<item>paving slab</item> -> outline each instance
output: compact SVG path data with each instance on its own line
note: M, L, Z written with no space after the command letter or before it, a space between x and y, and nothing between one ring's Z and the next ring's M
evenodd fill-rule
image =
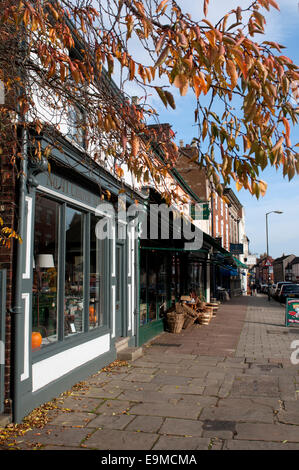
M167 436L161 436L155 445L154 444L153 450L208 450L210 445L210 438L183 437Z
M53 426L58 425L66 427L67 426L85 427L91 423L96 417L97 415L93 413L86 413L75 411L71 412L67 412L58 414L51 422L50 425Z
M288 425L284 424L243 423L237 423L236 428L237 433L234 439L254 440L278 442L295 442L299 443L299 426Z
M269 450L299 450L299 443L291 443L287 442L283 443L275 442L256 441L244 440L227 440L224 444L223 450Z
M118 430L122 430L125 428L134 420L135 416L127 414L114 415L108 414L104 414L102 415L98 415L91 421L87 425L87 427L98 428L111 429Z
M110 384L103 387L101 386L98 387L94 386L91 387L87 390L80 391L76 392L74 392L73 396L82 396L90 398L115 398L121 393L120 389L116 388L111 384Z
M254 377L245 375L242 376L235 377L232 389L231 395L237 397L255 397L259 396L272 397L279 397L278 377L271 377L262 375Z
M188 420L184 419L166 418L162 426L159 431L159 434L173 435L189 437L202 436L202 423L199 421Z
M23 445L24 447L29 445L44 444L55 444L57 445L75 448L80 447L81 442L84 440L89 433L89 429L84 429L80 427L73 428L60 426L48 426L43 429L39 430L35 430L29 431L22 437Z
M129 411L132 406L131 402L127 400L122 400L116 399L114 400L107 400L97 408L96 413L107 415L123 414Z
M150 450L159 437L155 434L151 433L127 431L112 430L104 428L106 429L95 431L89 438L84 441L84 446L91 449L106 450Z
M255 403L249 399L233 399L223 399L218 401L217 407L205 408L201 414L199 419L204 420L232 421L241 422L252 422L269 423L274 424L274 410L270 407L266 405Z
M134 416L134 418L126 428L126 430L140 432L142 432L157 433L160 429L163 423L163 419L162 417L152 416Z
M286 400L283 404L283 407L279 412L277 416L278 421L281 423L289 424L293 424L299 426L299 401L295 401L287 402Z
M160 403L151 403L149 404L146 403L142 404L133 405L130 410L130 413L140 415L167 417L197 419L199 415L201 409L200 405L195 406L183 405L176 405Z
M79 396L75 396L77 397L69 397L63 400L61 406L62 408L71 409L69 410L92 412L94 411L103 403L104 399L91 398L87 398Z

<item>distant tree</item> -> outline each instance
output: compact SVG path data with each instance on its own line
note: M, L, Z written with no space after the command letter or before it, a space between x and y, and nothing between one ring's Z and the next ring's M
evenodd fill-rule
M78 133L83 130L86 142L93 151L93 158L99 161L112 155L116 160L115 170L120 179L124 173L120 165L124 162L137 177L147 180L151 177L159 185L178 156L177 147L169 134L160 139L159 144L164 154L164 161L151 158L151 146L153 139L157 139L147 127L147 119L156 113L148 103L149 94L157 93L166 107L175 108L175 101L171 89L176 87L183 97L190 88L196 97L195 122L199 129L197 141L200 162L214 182L218 193L222 192L222 180L226 186L234 179L238 190L243 187L257 197L265 194L267 184L260 179L260 172L269 165L283 170L283 175L291 179L299 169L299 154L290 139L291 126L298 122L298 112L291 99L295 92L294 85L299 79L299 67L282 53L283 46L274 41L256 41L264 34L265 20L262 11L280 7L274 0L254 0L246 7L239 7L229 12L214 25L208 19L208 0L203 1L204 18L198 23L173 0L12 0L3 0L0 15L0 77L5 87L6 101L1 111L23 126L34 126L37 133L47 130L49 134L62 125L58 118L60 111L68 112L72 106L85 112L78 120ZM114 76L116 62L120 68L120 88L123 92L125 81L134 82L143 87L144 97L134 104L110 84L109 78ZM164 195L170 202L176 195L165 183ZM134 51L136 44L142 52L142 61ZM46 112L41 116L41 109L52 109L52 117ZM16 146L11 160L18 158L19 150ZM209 99L209 105L203 105L202 96ZM38 89L40 94L38 102L33 97ZM36 154L40 158L40 150L37 143ZM219 103L223 112L219 113Z

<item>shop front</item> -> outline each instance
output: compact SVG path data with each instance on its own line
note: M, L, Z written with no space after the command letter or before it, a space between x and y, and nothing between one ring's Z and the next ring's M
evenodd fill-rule
M129 337L129 346L136 346L136 327L135 323L136 303L135 277L136 253L135 241L124 224L121 237L118 221L102 209L102 201L96 181L101 181L102 188L107 188L112 195L111 204L116 200L120 188L116 180L99 167L95 167L92 171L79 162L76 154L65 148L64 154L56 153L53 159L51 172L35 172L33 185L28 185L26 196L25 231L23 239L22 274L22 298L23 306L19 331L15 332L18 339L18 353L14 359L16 386L14 390L14 420L18 421L36 406L52 398L99 369L116 359L115 341L120 337ZM106 226L108 236L99 236L99 230ZM76 165L66 166L66 159L76 161Z
M169 242L163 246L162 239L157 246L148 246L142 243L139 250L140 268L139 307L139 346L165 330L165 322L167 310L180 300L181 296L188 295L194 290L201 299L206 299L207 291L207 249L201 249L194 251L185 250L182 246L170 247Z

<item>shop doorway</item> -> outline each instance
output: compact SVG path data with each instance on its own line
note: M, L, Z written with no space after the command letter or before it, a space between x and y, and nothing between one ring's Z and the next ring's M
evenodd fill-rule
M124 252L125 252L123 243L117 243L116 246L116 300L115 323L115 329L116 337L120 337L125 336L125 327L124 316L125 312L124 295Z

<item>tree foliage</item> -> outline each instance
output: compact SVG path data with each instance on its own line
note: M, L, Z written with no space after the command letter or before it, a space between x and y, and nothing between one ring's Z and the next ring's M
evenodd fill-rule
M256 40L265 33L264 11L279 7L275 0L254 0L246 7L240 6L229 12L215 24L210 23L208 10L209 0L203 0L203 20L196 21L173 0L42 0L3 1L0 16L0 79L4 82L8 101L7 112L23 125L34 125L37 134L47 131L55 144L55 131L64 127L59 117L73 106L84 111L84 117L78 123L94 159L102 162L109 157L115 159L114 171L121 179L123 175L122 163L126 163L138 179L151 177L161 187L169 169L173 166L178 155L178 149L171 135L156 137L146 123L155 113L150 104L150 95L157 94L167 108L175 108L174 87L185 97L189 89L196 98L195 121L198 127L198 139L199 161L213 181L220 194L223 185L235 180L238 189L244 187L257 197L265 193L267 185L260 178L260 174L268 165L283 169L283 175L291 179L299 169L299 155L290 138L291 126L297 123L297 110L292 101L293 85L299 78L299 68L283 52L283 46L276 42ZM132 103L125 94L124 87L127 82L137 83L144 91L138 103ZM152 158L152 142L158 139L164 160ZM164 195L170 202L177 194L164 183ZM116 73L120 84L121 94L110 80ZM42 158L37 140L35 151L37 157ZM38 103L33 96L38 89L39 93ZM219 102L224 112L219 115ZM53 111L50 119L48 113L49 107ZM142 60L137 54L141 50Z

